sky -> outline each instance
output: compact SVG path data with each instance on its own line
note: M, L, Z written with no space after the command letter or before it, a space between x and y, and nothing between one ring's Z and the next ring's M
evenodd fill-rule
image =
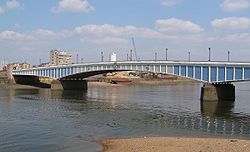
M227 52L230 51L230 60L235 61L250 61L250 0L209 0L205 1L197 0L108 0L44 0L40 1L30 0L0 0L0 59L4 59L10 62L27 62L33 64L39 64L40 60L43 62L49 62L49 50L56 49L72 53L74 62L76 62L76 54L86 62L100 61L100 52L104 52L105 60L108 60L110 53L115 52L119 60L127 60L127 54L133 48L132 41L134 37L138 58L142 60L153 60L156 51L159 60L164 60L166 47L168 50L168 60L187 60L189 51L191 54L191 60L208 60L208 48L212 49L212 60L221 61L227 60Z

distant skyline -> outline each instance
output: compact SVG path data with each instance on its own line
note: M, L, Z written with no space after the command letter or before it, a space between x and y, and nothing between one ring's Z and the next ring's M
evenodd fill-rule
M107 61L109 53L113 52L117 53L118 60L126 60L128 51L133 48L131 38L134 37L138 56L143 60L153 60L155 52L157 52L159 60L165 60L165 49L168 48L168 58L176 60L188 60L188 52L191 52L191 60L208 60L208 48L212 48L212 60L227 60L227 52L230 51L230 60L245 61L250 61L250 0L211 0L207 1L193 0L128 0L124 1L112 0L45 0L41 1L27 0L0 0L0 59L6 59L10 62L26 61L32 64L39 64L40 59L44 62L49 62L49 50L56 49L67 51L73 55L73 59L75 62L77 53L85 62L94 61L100 61L101 52L103 52Z

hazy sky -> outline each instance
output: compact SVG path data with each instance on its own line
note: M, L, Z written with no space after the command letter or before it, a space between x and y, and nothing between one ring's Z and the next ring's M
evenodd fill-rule
M109 52L117 52L119 60L125 60L127 54L132 47L131 37L134 37L138 56L142 59L149 60L154 58L154 53L158 51L158 59L165 59L165 47L169 50L169 59L180 60L186 60L190 51L192 60L207 60L208 53L208 48L212 47L212 60L227 60L227 51L230 50L232 60L250 61L250 0L142 0L36 0L0 0L0 59L7 59L11 62L18 61L26 61L34 64L38 64L40 58L43 62L47 62L49 58L49 50L54 49L66 50L74 55L74 60L76 60L76 54L85 61L100 61L100 52L103 51L107 61Z

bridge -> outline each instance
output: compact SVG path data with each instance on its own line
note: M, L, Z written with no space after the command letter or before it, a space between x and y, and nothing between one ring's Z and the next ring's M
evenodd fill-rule
M76 86L76 89L81 89L86 88L86 84L83 88L79 86L79 81L84 81L85 78L96 75L110 72L123 71L148 71L156 73L169 74L181 77L188 78L202 82L207 85L202 88L201 98L205 100L212 100L210 96L214 96L213 100L214 99L219 98L219 99L228 100L235 98L235 87L230 83L241 81L250 81L250 63L244 62L222 62L194 61L190 62L184 61L123 61L119 62L108 62L86 63L68 65L34 68L23 70L14 70L13 73L14 77L20 76L35 77L45 77L52 78L58 80L51 84L58 87L58 85L65 89L73 89L73 86ZM69 85L69 81L71 81L73 85ZM225 94L232 94L229 96ZM212 94L216 94L215 96Z
M73 76L77 74L83 78L89 77L88 72L89 75L91 71L93 75L110 72L111 71L127 70L132 71L149 71L159 73L170 74L182 77L190 78L196 80L209 83L228 82L247 80L250 80L250 63L238 62L192 62L170 61L129 61L124 62L108 62L90 63L76 64L60 66L43 67L39 68L34 68L23 70L14 70L13 73L15 75L27 75L48 77L58 79ZM81 72L81 76L79 75Z

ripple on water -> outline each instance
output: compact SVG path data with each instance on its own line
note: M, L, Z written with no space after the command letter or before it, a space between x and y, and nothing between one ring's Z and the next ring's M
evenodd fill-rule
M200 85L190 85L150 86L133 86L117 88L91 88L86 92L58 91L53 91L41 89L25 90L0 91L0 124L1 128L0 133L0 152L14 151L74 151L74 147L87 147L91 145L88 141L96 140L106 138L111 138L128 136L169 135L219 135L237 137L249 138L250 123L249 118L249 111L250 107L247 103L249 97L238 89L240 96L235 103L228 104L217 104L211 103L205 104L201 104L199 100L199 93Z

